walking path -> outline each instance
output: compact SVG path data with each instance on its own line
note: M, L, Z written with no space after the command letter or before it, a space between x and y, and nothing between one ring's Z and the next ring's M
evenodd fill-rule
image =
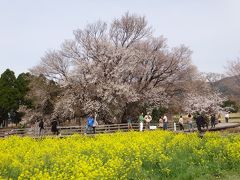
M240 126L240 123L221 123L217 124L215 128L211 129L208 130L210 131L215 131L222 130L226 129L233 128Z
M0 137L6 137L11 135L30 136L35 137L39 137L38 132L35 132L33 129L29 128L25 128L21 129L0 129ZM119 131L128 131L128 127L127 123L123 124L116 124L100 125L96 127L96 132L97 134L104 133L113 133ZM85 128L84 126L60 126L59 128L62 137L63 136L67 136L71 135L75 133L80 134L84 134ZM227 129L232 128L240 127L240 123L218 123L215 128L211 129L209 126L208 131L218 131ZM44 131L43 136L52 136L52 132L51 132L49 127L48 127L46 128L45 129L45 133ZM139 131L139 123L133 123L132 126L134 131ZM170 123L169 126L168 130L173 131L174 131L173 127L173 123ZM189 132L188 127L187 129L188 124L185 124L185 130L184 132ZM178 126L176 132L183 132L183 131L178 130L179 128ZM204 131L208 130L206 128L202 130ZM195 129L194 127L194 131L197 131L196 127Z
M211 128L211 126L208 126L208 130L206 127L201 129L204 131L219 131L227 129L232 128L240 127L240 123L219 123L217 124L216 124L214 128ZM185 132L189 132L189 129L186 128L184 131ZM194 128L194 131L197 131L197 128ZM176 131L180 132L179 130Z

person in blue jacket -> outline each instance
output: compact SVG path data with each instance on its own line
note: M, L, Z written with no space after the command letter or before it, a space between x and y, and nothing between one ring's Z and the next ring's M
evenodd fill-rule
M91 130L92 132L93 129L94 119L92 115L90 114L87 118L86 132L84 133L86 133Z

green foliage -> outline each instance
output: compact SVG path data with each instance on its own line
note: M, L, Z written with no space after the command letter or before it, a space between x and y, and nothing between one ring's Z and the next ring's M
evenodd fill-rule
M6 125L9 119L16 123L20 121L23 114L16 111L18 110L20 105L30 104L30 101L24 98L29 90L27 77L28 75L23 73L18 76L18 78L17 79L14 73L14 72L8 69L2 74L1 73L0 82L0 124L2 124Z
M10 117L9 117L12 122L17 124L18 123L22 120L21 119L24 115L24 113L22 112L13 111L9 113Z
M1 119L0 124L4 123L8 118L8 113L11 111L16 111L18 108L18 101L19 93L16 86L16 78L13 71L11 71L8 69L1 75L0 82L0 107Z
M19 99L22 101L18 102L21 104L19 105L25 105L30 108L32 107L32 101L31 99L26 97L27 94L30 90L29 83L30 85L30 79L31 75L28 73L23 73L19 75L17 79L17 86L20 93L19 94Z
M165 112L166 114L167 110L167 109L163 107L157 107L159 108L154 108L152 111L152 118L153 122L158 122L160 117L164 115Z
M236 102L237 101L228 100L223 102L223 106L222 107L226 109L226 110L231 112L234 113L238 112L239 108Z

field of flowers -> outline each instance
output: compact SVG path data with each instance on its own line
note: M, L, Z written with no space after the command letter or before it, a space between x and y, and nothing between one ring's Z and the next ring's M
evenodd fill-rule
M213 177L223 177L225 172L238 172L240 169L240 135L232 135L213 133L206 133L202 139L196 134L175 134L171 132L163 131L149 131L147 132L133 132L97 135L93 137L79 135L63 138L51 138L33 139L29 137L22 138L14 136L4 139L0 139L0 179L97 179L194 179L208 176Z

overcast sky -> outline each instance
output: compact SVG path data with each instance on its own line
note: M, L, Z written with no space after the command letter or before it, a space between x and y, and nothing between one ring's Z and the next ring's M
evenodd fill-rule
M30 68L39 63L41 58L48 49L58 49L60 45L64 40L73 38L72 31L78 28L83 28L86 24L95 22L101 20L109 22L113 19L121 16L127 11L141 15L145 15L150 25L153 27L155 36L163 35L168 41L168 45L172 47L184 44L190 48L193 52L192 58L193 62L201 72L213 72L224 73L224 68L229 60L233 59L240 55L240 0L37 0L0 0L0 73L9 68L17 73L25 72Z

